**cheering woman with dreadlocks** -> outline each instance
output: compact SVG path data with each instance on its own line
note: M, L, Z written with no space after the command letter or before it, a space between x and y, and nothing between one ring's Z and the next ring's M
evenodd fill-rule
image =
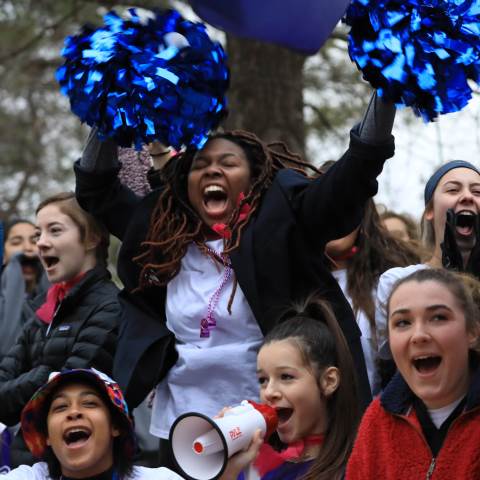
M332 304L354 358L363 406L369 402L370 393L360 341L360 332L348 303L328 269L323 252L325 244L354 230L361 222L365 202L378 191L376 179L385 160L394 154L392 131L394 108L374 96L361 125L352 130L349 150L328 172L313 179L305 173L311 167L281 144L266 145L251 133L237 131L213 135L200 151L190 148L170 161L162 170L162 186L141 199L119 183L116 145L110 141L100 142L92 131L80 161L76 164L77 194L81 206L105 222L111 233L123 240L118 262L118 271L125 288L120 296L124 308L114 376L124 389L130 406L134 407L156 386L151 431L161 438L167 438L170 425L179 414L193 410L212 415L225 405L232 405L244 398L257 398L255 357L264 335L273 328L284 307L318 289Z

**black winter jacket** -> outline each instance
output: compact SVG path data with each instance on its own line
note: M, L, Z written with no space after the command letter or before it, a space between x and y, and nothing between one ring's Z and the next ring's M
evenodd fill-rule
M382 170L383 164L394 152L393 136L382 145L370 145L363 141L352 131L349 151L326 173L313 181L289 169L279 172L262 199L260 206L243 230L239 247L231 252L231 261L238 281L263 333L268 333L278 321L279 315L290 303L318 290L331 302L356 364L362 406L366 407L371 397L360 340L361 334L352 311L340 288L330 272L323 253L326 242L350 234L361 222L365 201L377 193L376 178ZM153 287L140 292L134 291L138 284L140 268L132 259L140 253L140 244L146 238L151 216L161 190L157 189L142 199L120 184L115 168L100 174L87 172L77 163L75 167L77 198L82 207L104 222L110 232L123 241L118 261L118 273L125 287L119 297L123 309L119 341L115 359L114 373L132 408L139 404L148 393L166 374L177 359L173 334L167 329L165 313L166 287Z
M46 293L39 296L31 302L32 317L25 326L21 335L0 363L0 422L10 425L14 425L19 422L21 411L35 391L46 382L51 372L65 369L94 367L106 373L111 374L117 339L120 309L117 299L118 289L110 280L108 271L101 266L87 272L82 280L70 290L58 308L50 327L33 314L45 301Z

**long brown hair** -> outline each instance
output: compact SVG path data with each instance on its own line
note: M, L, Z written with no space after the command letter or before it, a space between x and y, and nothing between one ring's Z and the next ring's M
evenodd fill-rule
M347 291L352 300L354 314L361 310L365 313L374 332L375 330L375 305L372 292L376 287L381 274L392 267L403 267L421 262L420 256L410 244L394 237L382 224L374 202L371 198L367 203L356 241L357 251L348 263L347 270Z
M263 345L278 341L287 340L292 342L299 350L306 366L310 367L315 374L320 388L320 376L324 369L334 365L340 371L340 382L336 391L326 399L327 405L327 417L325 439L313 464L302 480L340 480L343 476L346 463L352 449L360 414L358 403L354 363L346 340L329 304L316 295L312 295L304 303L295 305L283 315L279 324L266 335Z
M150 285L165 285L179 272L181 260L185 254L189 244L194 240L205 252L204 241L203 222L188 200L187 182L189 171L197 149L191 148L171 159L163 169L161 173L163 188L152 214L146 239L142 244L142 252L134 259L142 268L139 280L139 289L145 288ZM209 141L219 138L229 140L242 148L250 164L252 180L250 191L233 212L228 222L228 226L232 232L231 238L225 240L224 252L228 253L239 245L242 231L248 221L248 217L239 221L239 214L242 206L249 203L251 216L259 206L263 195L270 186L276 173L283 168L291 167L302 173L308 168L317 173L316 168L301 160L300 156L289 151L287 147L281 142L265 144L252 133L239 130L212 135Z

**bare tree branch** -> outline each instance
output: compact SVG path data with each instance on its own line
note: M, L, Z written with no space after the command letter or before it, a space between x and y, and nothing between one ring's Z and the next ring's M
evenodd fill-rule
M9 218L14 215L17 211L18 204L21 199L26 191L29 184L29 181L33 172L31 166L30 168L22 172L23 176L17 188L15 195L5 201L7 206L3 214L5 218Z
M11 60L17 60L18 55L32 48L45 36L48 31L56 29L67 21L72 18L78 13L79 13L84 6L80 4L78 7L76 2L75 7L70 11L49 25L47 25L39 32L34 36L28 40L22 45L16 49L0 57L0 63L5 63Z
M333 134L338 140L343 141L344 137L332 124L329 119L328 119L320 108L310 103L306 103L305 106L306 108L310 108L314 113L324 128Z

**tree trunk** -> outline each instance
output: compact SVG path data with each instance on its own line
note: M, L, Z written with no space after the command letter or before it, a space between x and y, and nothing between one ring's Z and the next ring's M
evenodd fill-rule
M227 49L231 74L231 83L228 95L229 115L225 123L226 129L242 129L252 131L265 141L283 141L291 150L305 156L305 128L303 114L303 68L306 57L279 46L227 35Z

